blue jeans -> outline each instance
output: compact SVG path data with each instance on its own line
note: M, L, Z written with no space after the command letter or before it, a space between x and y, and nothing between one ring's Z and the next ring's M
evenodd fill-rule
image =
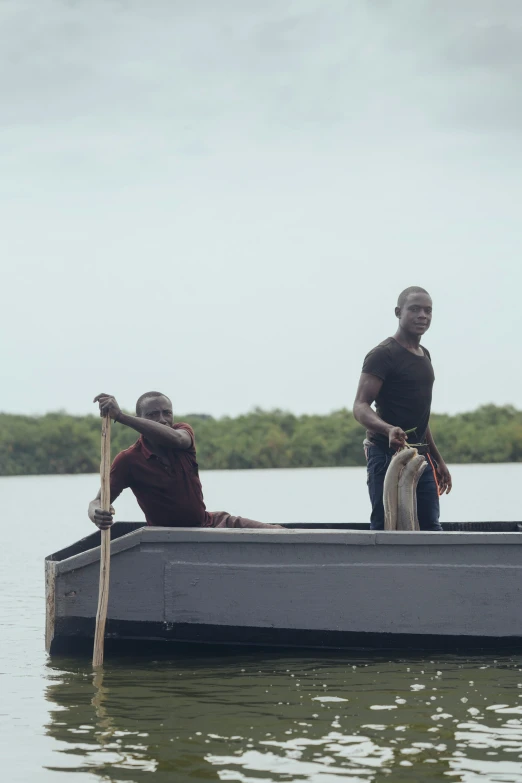
M389 449L373 444L364 446L367 460L367 482L372 508L370 526L371 530L384 530L384 522L383 489L385 475L394 452ZM438 489L431 466L429 463L419 481L417 488L417 510L420 530L437 531L443 530L439 521L440 511Z

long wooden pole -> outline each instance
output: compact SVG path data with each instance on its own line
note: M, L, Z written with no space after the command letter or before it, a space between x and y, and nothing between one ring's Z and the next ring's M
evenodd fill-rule
M104 640L109 592L110 562L110 529L101 530L101 543L99 591L93 654L93 667L103 666L104 654ZM110 453L111 421L109 416L105 416L102 423L101 444L101 464L100 468L101 488L101 508L106 511L110 511Z

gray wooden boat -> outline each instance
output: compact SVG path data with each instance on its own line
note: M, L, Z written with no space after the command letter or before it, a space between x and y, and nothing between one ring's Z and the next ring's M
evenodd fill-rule
M403 532L370 532L367 525L288 525L286 529L213 529L145 527L137 523L117 523L112 527L110 593L105 645L134 650L144 643L192 643L333 648L367 647L432 648L471 642L503 644L522 641L522 524L498 523L445 524L443 533ZM100 549L98 532L46 558L46 649L52 654L92 646L97 602Z

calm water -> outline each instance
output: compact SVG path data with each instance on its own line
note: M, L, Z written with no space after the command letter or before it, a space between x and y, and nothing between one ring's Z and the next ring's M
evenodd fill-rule
M48 661L43 648L44 601L43 556L92 530L84 512L98 485L96 476L0 479L4 535L0 590L0 745L3 779L13 781L62 781L71 778L89 781L145 781L154 773L154 780L263 782L421 780L522 782L522 658L500 649L495 655L389 657L360 654L294 654L255 652L154 660L112 659L95 681L87 661L59 658ZM212 473L202 476L208 506L271 521L362 521L369 514L362 469L323 469L319 470ZM461 466L454 469L455 493L443 501L443 519L521 519L514 487L522 478L522 465L502 466ZM119 519L140 519L132 497L125 495L116 505Z

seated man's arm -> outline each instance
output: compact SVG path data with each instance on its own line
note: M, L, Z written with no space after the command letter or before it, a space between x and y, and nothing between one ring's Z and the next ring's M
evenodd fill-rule
M397 449L402 448L407 438L407 436L402 429L386 422L381 419L371 406L378 395L383 383L382 379L370 374L364 372L361 374L353 409L353 413L356 420L367 429L374 432L388 437L390 448Z
M95 401L99 402L101 415L108 415L116 421L130 427L139 433L152 440L169 448L185 450L189 449L192 445L192 440L191 436L187 430L181 429L175 429L169 426L147 419L123 413L114 397L110 395L101 394L96 397Z
M88 512L89 519L101 530L109 528L113 523L113 516L115 512L114 508L111 506L111 511L104 511L101 507L101 487L95 498L89 503Z
M112 503L121 493L125 488L130 486L130 475L127 462L124 452L117 455L112 464L110 474L110 493L111 503L110 510L106 511L101 508L101 487L95 498L89 503L88 512L89 519L101 530L109 528L113 523L113 516L115 513Z

